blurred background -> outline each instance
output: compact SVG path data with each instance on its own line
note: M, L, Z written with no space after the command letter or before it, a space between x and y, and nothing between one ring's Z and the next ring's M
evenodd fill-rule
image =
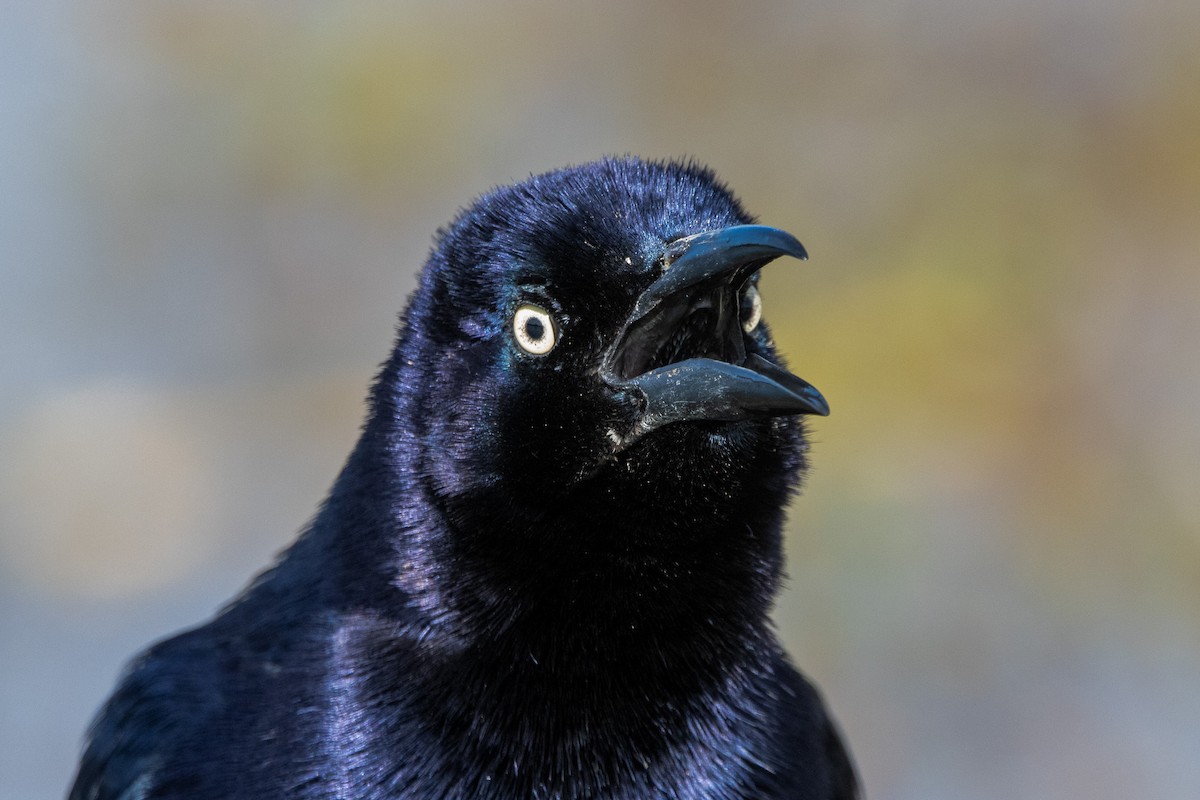
M854 749L870 798L1200 798L1200 5L1191 0L904 0L895 3L461 2L39 2L0 8L0 768L0 798L59 798L71 779L84 728L130 656L152 640L210 616L308 520L355 440L365 393L436 228L487 187L604 154L692 155L713 166L762 220L799 234L813 258L766 274L765 309L793 366L830 398L833 416L813 421L815 467L790 516L788 589L778 604L779 629L798 663L822 686Z

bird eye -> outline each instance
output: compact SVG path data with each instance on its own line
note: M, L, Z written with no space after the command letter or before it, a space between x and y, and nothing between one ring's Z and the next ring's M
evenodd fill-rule
M553 349L557 341L557 332L551 314L537 305L526 303L518 307L513 317L513 332L518 345L525 351L534 355L545 355Z
M748 284L742 295L740 303L740 314L742 327L745 333L752 333L760 323L762 315L762 300L756 285Z

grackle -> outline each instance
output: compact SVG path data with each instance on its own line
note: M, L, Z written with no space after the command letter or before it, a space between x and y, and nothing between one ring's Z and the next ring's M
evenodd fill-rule
M821 394L782 366L762 317L758 270L779 256L807 257L799 241L779 229L756 225L711 171L694 164L621 158L551 172L485 194L441 232L405 311L394 348L375 380L361 437L307 532L211 622L153 645L133 663L94 723L70 797L74 800L265 798L676 798L848 800L859 795L851 761L818 694L788 661L767 617L781 580L783 508L807 465L801 415L829 413Z

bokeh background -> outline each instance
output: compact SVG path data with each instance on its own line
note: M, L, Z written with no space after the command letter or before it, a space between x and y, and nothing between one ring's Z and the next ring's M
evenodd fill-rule
M485 188L600 154L692 155L714 166L763 220L800 234L813 258L767 273L765 308L793 365L831 399L833 416L815 421L814 470L790 517L790 586L778 605L779 628L796 659L823 688L852 744L871 798L1200 798L1200 29L1195 0L923 0L797 3L271 2L35 2L0 7L0 798L58 798L70 780L84 727L130 655L153 639L209 616L306 523L355 439L366 389L436 228Z

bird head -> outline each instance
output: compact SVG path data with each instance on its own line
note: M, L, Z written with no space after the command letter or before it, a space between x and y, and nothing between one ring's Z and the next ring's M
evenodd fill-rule
M820 392L782 367L765 320L758 285L759 269L781 256L804 260L805 250L793 235L754 223L711 172L694 164L649 162L626 157L559 170L484 195L441 232L408 309L391 371L380 383L391 399L388 417L399 421L421 462L413 466L451 516L469 525L522 524L600 512L615 500L623 508L680 509L683 519L708 512L714 498L733 497L740 483L759 481L785 497L803 460L802 432L796 415L829 413Z

